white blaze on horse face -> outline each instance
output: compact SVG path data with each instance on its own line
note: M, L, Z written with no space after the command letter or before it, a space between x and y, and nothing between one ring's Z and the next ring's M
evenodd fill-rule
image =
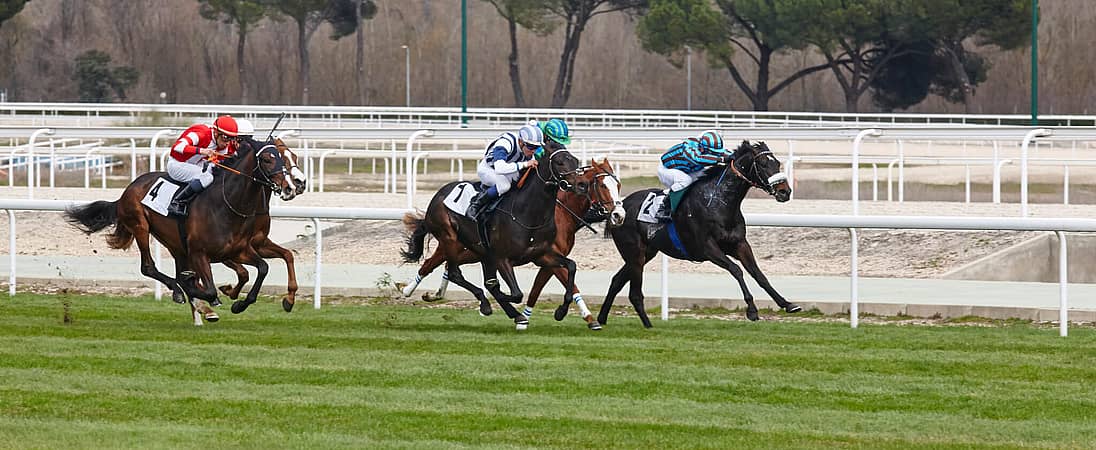
M602 181L610 193L614 206L609 218L613 224L616 225L623 223L626 213L623 207L623 203L620 196L619 190L620 186L615 177L611 176L602 176Z

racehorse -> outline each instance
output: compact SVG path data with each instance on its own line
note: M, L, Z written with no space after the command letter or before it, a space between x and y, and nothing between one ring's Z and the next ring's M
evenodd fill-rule
M433 196L423 218L410 214L403 218L411 231L408 249L400 252L406 262L416 262L423 256L423 244L426 234L432 234L438 240L438 249L444 256L449 280L470 291L479 301L480 314L491 315L491 307L482 290L464 279L459 266L463 263L479 260L483 269L485 286L505 313L519 325L527 325L528 321L525 315L518 312L510 303L520 303L522 295L513 272L513 266L534 262L543 267L564 267L567 271L567 278L564 311L570 305L576 263L554 250L552 245L556 237L555 201L558 190L573 191L578 175L578 161L568 150L547 146L537 160L538 166L526 170L522 178L526 183L519 182L517 186L498 200L496 211L486 218L488 246L482 240L476 222L466 216L451 211L442 203L456 186L466 187L462 182L453 182L444 186ZM507 295L502 292L496 277L498 271L513 294ZM460 258L463 251L470 251L473 256Z
M271 226L269 214L255 218L251 244L257 253L264 258L279 258L283 260L287 267L288 286L286 295L283 299L283 306L288 305L287 311L292 309L298 287L295 275L294 257L291 252L270 240L268 236ZM275 138L273 142L284 162L287 170L296 189L291 195L282 198L288 201L303 193L306 186L306 180L303 173L299 168L296 154L279 138ZM243 261L228 260L221 262L237 274L237 285L222 285L218 289L231 299L236 300L249 278L249 273L243 266ZM241 312L247 307L248 303L233 303L233 313ZM263 145L253 141L252 145Z
M296 189L273 142L267 142L257 149L245 143L236 157L227 161L205 193L192 200L186 218L167 217L154 212L140 202L152 189L160 187L160 178L167 176L165 172L146 173L133 181L116 202L98 201L70 208L65 212L66 220L89 235L112 225L114 230L107 238L108 246L117 249L127 249L135 240L141 255L141 270L144 275L154 279L185 296L191 307L195 325L201 325L202 317L198 312L199 299L216 305L217 290L213 283L210 263L225 261L236 261L259 267L257 280L244 302L253 304L266 274L267 264L251 245L257 220L269 219L269 200L272 194L280 194L283 199L291 198ZM149 235L155 236L173 255L177 267L190 269L195 275L174 279L158 270L149 250ZM216 320L215 313L205 312L207 320ZM283 307L288 311L293 307L283 299Z
M674 213L670 224L645 223L638 220L641 207L648 195L662 192L657 189L642 190L631 194L623 201L627 214L623 226L607 229L624 261L624 265L613 276L598 317L599 323L605 323L616 295L626 283L630 283L629 299L645 328L652 326L644 308L642 287L644 266L660 251L670 257L698 262L709 261L731 273L738 282L747 305L747 318L752 321L758 320L757 308L744 280L742 271L727 255L735 257L777 304L788 313L800 312L801 307L784 299L771 285L759 268L746 237L746 227L740 204L752 186L772 195L779 203L790 200L791 190L779 161L764 142L743 141L729 160L711 168L689 187L690 191Z
M620 183L607 159L600 161L591 158L590 165L580 168L580 174L576 180L574 191L562 191L557 194L555 214L556 235L552 251L565 256L574 248L575 235L586 223L583 218L588 212L601 217L608 216L611 224L618 225L623 222L625 214L619 192ZM421 281L445 261L445 253L440 245L421 265L414 280L401 288L403 295L409 297ZM566 287L566 270L561 267L541 267L529 295L526 305L529 310L534 306L542 289L552 274ZM423 295L423 300L432 301L443 298L448 284L448 274L446 274L437 292L432 296L428 293ZM480 258L474 253L466 249L460 251L459 260L463 264L478 262ZM409 228L408 246L421 253L422 240L416 241L413 226ZM591 329L601 329L600 324L586 311L583 318ZM579 289L575 285L573 294L579 294Z

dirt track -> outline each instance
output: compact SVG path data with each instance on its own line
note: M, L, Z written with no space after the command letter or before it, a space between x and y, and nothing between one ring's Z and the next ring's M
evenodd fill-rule
M947 232L943 231L865 230L860 235L860 274L866 276L889 277L932 277L1037 235L1031 232ZM807 228L783 229L750 227L748 238L763 270L770 275L847 275L849 268L849 234L847 230ZM325 263L399 264L399 250L403 245L402 224L394 221L348 221L324 232L324 259ZM18 213L18 253L28 255L96 255L115 256L136 255L135 248L127 252L107 249L101 234L87 237L63 223L58 213ZM925 202L863 202L861 206L861 215L893 215L1018 216L1020 206L1013 204L1002 205ZM750 198L743 204L746 213L833 214L851 214L850 202L829 200L795 200L781 205L769 198ZM405 205L406 197L401 195L339 193L308 193L291 203L295 206L331 206L398 207ZM621 263L612 242L582 230L573 257L584 270L614 270ZM1096 217L1096 207L1083 205L1041 205L1031 205L1032 216L1055 217ZM117 198L118 190L55 189L38 191L35 197L84 200ZM285 244L304 261L313 258L314 240L307 238ZM714 272L721 270L711 265L672 261L672 270ZM421 207L428 200L426 195L418 195L415 203ZM0 251L8 252L6 239L0 242ZM6 234L7 222L2 221L0 230ZM651 263L647 270L657 270L659 264ZM25 198L25 194L17 191L13 198Z

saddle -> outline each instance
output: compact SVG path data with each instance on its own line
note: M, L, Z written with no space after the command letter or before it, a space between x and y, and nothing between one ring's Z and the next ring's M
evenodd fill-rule
M481 195L484 190L482 183L478 182L463 182L456 185L450 192L443 201L443 204L450 210L467 218L472 219L468 214L469 207L474 197ZM491 214L496 208L502 197L502 195L491 202L483 206L475 219L477 223L477 227L481 241L486 248L490 245L488 235L488 220Z

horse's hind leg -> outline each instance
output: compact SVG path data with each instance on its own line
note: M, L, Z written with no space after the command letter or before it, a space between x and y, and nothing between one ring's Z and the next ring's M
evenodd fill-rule
M177 289L185 289L176 280L161 272L157 268L150 252L150 239L146 223L145 227L137 226L133 233L136 242L141 256L141 273L146 276L156 280L173 290L173 299L175 298L174 291ZM189 291L184 294L188 296L191 294Z
M746 315L749 320L756 321L759 319L758 312L754 299L747 286L744 279L742 270L732 261L718 249L715 251L710 251L707 256L708 260L731 273L739 284L741 290L747 307Z
M742 262L743 267L751 276L770 296L779 307L790 313L800 312L802 309L799 305L789 302L773 288L767 278L761 271L757 264L750 245L743 239L735 249L735 257Z
M513 319L519 330L522 329L528 325L528 319L525 315L518 312L505 295L496 295L502 293L496 281L495 290L491 292L495 295L496 301L509 318ZM520 302L522 295L515 276L513 268L509 261L504 259L499 261L497 266L499 273L510 288L513 293L510 298L515 298ZM484 273L488 273L485 267Z
M447 266L450 281L467 290L473 294L479 302L479 311L482 316L487 316L492 314L492 310L489 302L482 289L481 289L465 279L461 270L458 264L450 262Z
M599 311L598 323L605 324L616 296L623 287L630 279L630 270L627 263L614 274L611 280L610 285Z

